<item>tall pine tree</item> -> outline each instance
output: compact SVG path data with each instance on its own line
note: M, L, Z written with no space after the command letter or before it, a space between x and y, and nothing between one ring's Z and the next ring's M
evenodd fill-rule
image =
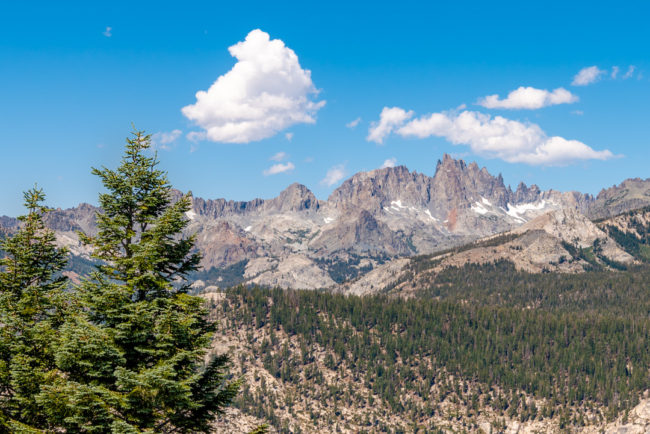
M42 189L35 188L26 192L24 196L28 214L19 218L21 226L16 234L0 242L0 325L0 431L19 432L38 432L35 428L52 428L51 424L39 405L37 398L42 388L50 382L56 361L55 351L60 329L71 306L69 294L65 292L67 280L60 272L65 265L67 252L63 249L57 249L53 232L45 227L43 220L47 208L41 204L45 198Z
M226 380L228 358L222 355L205 362L215 324L209 321L202 299L188 294L187 274L198 268L200 256L193 251L194 238L181 236L188 222L184 214L190 209L190 197L184 196L174 202L166 174L158 168L157 158L146 155L151 143L151 136L137 130L128 140L121 164L115 171L104 167L92 170L101 180L107 192L98 197L102 211L97 215L98 231L94 236L81 234L83 241L93 247L94 257L102 264L77 290L84 314L76 316L65 325L57 356L57 363L62 375L40 395L40 402L57 425L70 432L119 433L162 432L209 432L211 423L237 393L239 382Z

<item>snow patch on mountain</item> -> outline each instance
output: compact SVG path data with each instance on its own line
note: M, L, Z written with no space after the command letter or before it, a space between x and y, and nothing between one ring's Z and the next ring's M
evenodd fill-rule
M521 215L525 215L528 211L539 211L546 208L553 204L543 199L538 203L524 203L516 205L512 205L511 203L506 204L509 209L505 210L507 214L514 218L523 222L528 221Z

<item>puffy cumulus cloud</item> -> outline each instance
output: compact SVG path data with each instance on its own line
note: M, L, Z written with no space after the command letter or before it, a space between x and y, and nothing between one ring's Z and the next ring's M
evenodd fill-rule
M330 187L336 184L348 175L345 168L345 164L340 164L330 168L327 172L325 177L320 182L321 185L325 185Z
M388 158L390 159L386 159L380 168L390 168L395 167L397 163L397 159L395 158Z
M244 143L265 139L292 125L300 123L314 123L316 113L326 102L311 100L318 92L312 81L310 71L301 68L297 55L279 39L271 40L268 34L258 29L250 32L243 41L229 47L229 53L238 60L231 70L218 78L207 91L197 91L196 96L197 102L182 108L182 113L205 130L192 135L193 140L207 139L215 142Z
M181 135L182 131L178 129L175 129L169 132L158 132L152 135L151 139L153 147L166 150L168 150L172 147L170 145L178 139Z
M496 108L509 109L537 109L549 106L561 104L569 104L578 101L578 97L567 90L563 88L558 88L552 91L530 87L521 87L510 92L506 98L500 99L498 94L490 95L478 100L477 104L484 107L492 109Z
M275 161L279 162L282 161L288 157L288 156L289 155L282 151L280 151L269 158L269 160Z
M577 140L568 140L558 136L554 136L546 139L532 150L528 152L523 152L513 156L513 161L526 163L532 165L565 165L573 161L593 159L604 160L615 157L609 150L597 151Z
M290 171L296 168L292 162L288 162L284 164L280 163L273 165L269 168L263 171L263 174L266 176L278 174Z
M401 125L413 116L414 111L406 111L398 107L384 107L380 115L380 121L371 123L371 124L367 138L368 141L373 141L380 144L383 143L384 138L390 134L393 130Z
M597 66L589 66L581 69L573 78L572 85L577 86L584 86L595 83L601 79L603 75L607 74L607 71L599 69Z
M472 111L457 112L453 111L429 114L392 127L396 133L404 137L426 138L434 136L443 138L456 145L469 145L473 152L491 158L499 158L505 161L515 163L525 163L533 165L565 165L580 160L596 159L603 160L615 157L609 150L597 151L576 140L568 140L561 137L548 137L538 125L511 120L500 116L491 117L490 115Z
M346 127L352 129L356 127L361 121L361 117L357 117L357 118L353 120L346 124Z

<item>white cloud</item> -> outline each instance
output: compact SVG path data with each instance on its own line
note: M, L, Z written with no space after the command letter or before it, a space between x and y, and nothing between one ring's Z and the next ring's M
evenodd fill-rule
M490 95L480 99L476 104L491 109L495 108L510 109L537 109L553 105L574 103L579 99L569 91L563 88L558 88L552 91L530 87L522 87L515 90L511 91L505 99L499 99L499 94Z
M297 55L279 39L271 40L268 34L257 29L250 32L244 41L229 47L229 53L238 60L231 70L218 78L207 91L197 91L196 96L196 103L182 108L182 113L205 130L203 135L193 135L194 139L206 139L218 142L243 143L265 139L297 123L314 123L317 111L324 106L325 101L315 102L310 98L318 93L311 79L311 72L301 68Z
M428 138L432 136L441 137L456 145L464 144L469 146L473 152L491 158L498 158L511 163L525 163L533 165L563 165L580 160L594 159L605 160L615 156L608 150L598 151L576 140L568 140L561 137L548 137L538 125L531 123L524 123L499 116L492 117L486 114L472 111L464 111L460 113L454 111L429 114L392 127L396 133L404 137Z
M579 115L577 116L582 116L584 113L584 111L580 110L575 110L570 112L572 113L570 114Z
M622 79L627 79L632 77L634 73L636 68L634 65L630 65L628 68L627 72L623 75Z
M390 168L395 167L397 162L396 158L388 158L390 159L386 159L380 168Z
M282 161L288 157L288 156L289 155L282 151L279 152L275 154L271 157L268 159L270 160L278 162Z
M573 78L572 85L577 86L584 86L595 83L600 80L603 75L607 73L606 71L600 69L596 66L589 66L581 69Z
M112 35L112 27L108 26L107 26L104 32L102 33L105 37L109 37L109 39Z
M195 143L206 139L206 135L205 132L190 131L186 136L187 139Z
M285 132L285 138L289 141L291 141L294 135L295 134L291 132L287 132L286 134Z
M327 172L325 178L319 182L323 185L332 186L342 180L347 175L344 164L340 164L330 168Z
M383 143L384 138L388 135L397 127L403 124L407 120L413 116L414 112L412 111L406 111L398 107L384 107L381 113L379 122L372 122L369 131L367 138L368 141L373 141L380 144Z
M352 129L356 127L361 121L361 117L357 117L357 118L350 122L346 124L346 127Z
M181 135L182 131L178 129L175 129L169 132L158 132L152 135L152 146L155 148L167 150L171 148L169 145L176 141Z
M271 166L271 167L263 171L263 174L266 176L278 174L290 171L294 169L295 167L293 163L292 162L288 162L285 164L279 163Z
M617 76L620 70L618 66L613 66L612 68L611 77L612 79L616 79Z

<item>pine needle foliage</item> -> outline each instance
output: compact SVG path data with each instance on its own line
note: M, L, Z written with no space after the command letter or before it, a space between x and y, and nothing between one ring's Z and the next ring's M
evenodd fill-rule
M42 203L46 197L41 189L35 187L23 194L28 214L20 217L21 226L17 233L0 242L0 432L41 432L34 427L47 428L51 425L41 410L37 399L42 387L50 381L50 374L56 367L55 344L69 308L68 298L65 292L67 280L60 272L66 264L67 250L56 248L55 234L44 226L43 217L48 210Z
M97 216L98 232L94 235L80 234L81 240L93 248L93 257L102 264L78 287L78 296L84 312L65 324L57 356L58 367L64 374L43 395L42 403L61 428L69 432L100 433L162 433L209 432L211 423L237 393L239 382L227 380L228 356L215 357L206 362L206 354L215 330L215 323L208 320L203 299L188 294L187 274L198 269L200 255L194 251L194 237L183 237L182 232L188 223L185 214L190 208L190 196L186 194L173 202L171 187L164 172L159 169L156 156L150 156L151 136L136 130L128 140L121 164L114 170L103 167L92 172L101 179L106 191L98 197L102 211Z

